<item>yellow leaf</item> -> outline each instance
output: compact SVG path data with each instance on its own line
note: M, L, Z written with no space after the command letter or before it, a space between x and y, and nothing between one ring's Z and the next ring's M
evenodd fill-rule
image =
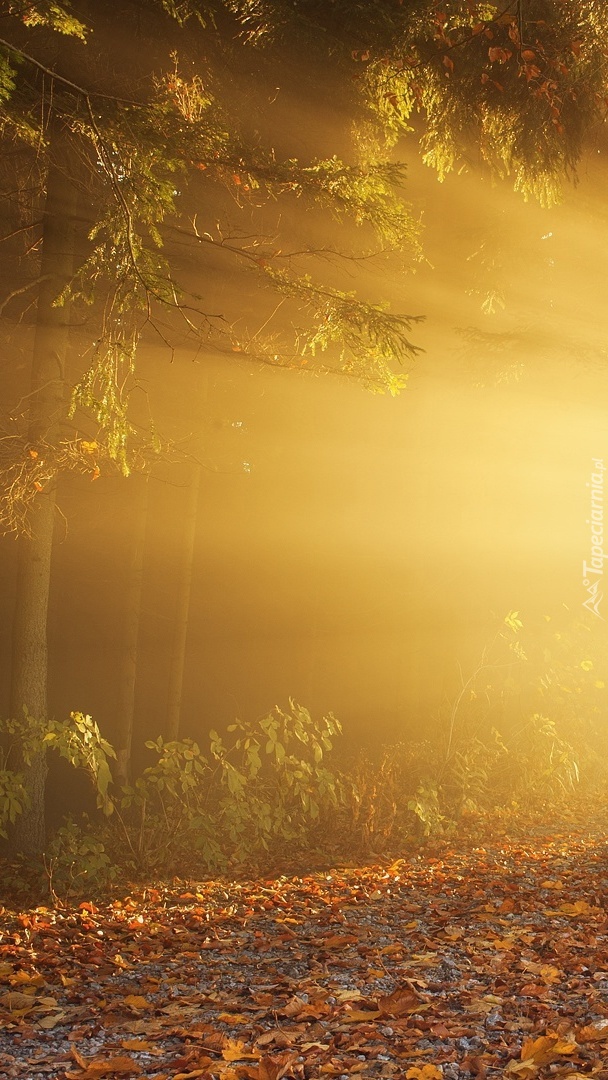
M25 986L25 985L37 987L43 986L46 983L43 975L30 973L20 970L10 977L10 984L14 986L21 985Z
M129 995L124 998L124 1004L133 1009L140 1010L148 1010L153 1008L152 1004L144 997L140 995Z
M511 1060L508 1064L505 1070L505 1075L515 1075L520 1080L528 1080L538 1074L538 1066L532 1058L521 1061Z
M559 911L564 914L571 915L591 914L597 910L587 902L582 900L580 900L573 903L564 903L560 906Z
M346 1022L361 1022L372 1021L378 1018L381 1014L380 1010L369 1011L355 1010L349 1010L343 1014L342 1019Z
M229 1040L227 1044L222 1051L222 1056L225 1061L234 1061L259 1060L260 1056L259 1052L253 1053L246 1049L246 1045L243 1041Z
M576 1052L578 1048L578 1046L576 1042L564 1040L559 1040L555 1047L555 1052L561 1055L570 1055Z
M562 974L559 969L551 965L541 965L539 973L542 979L547 983L554 983L560 981Z
M125 970L130 969L133 965L128 962L121 954L116 954L113 958L113 963L118 967Z
M580 663L580 666L583 670L588 671L592 669L593 667L593 662L590 660L585 660Z
M65 1019L66 1014L62 1011L58 1012L50 1013L44 1016L37 1022L36 1026L43 1029L49 1030Z
M559 1041L558 1035L549 1035L547 1036L541 1036L535 1039L524 1039L521 1050L521 1063L531 1061L536 1065L541 1065L546 1064L554 1060L556 1056L555 1046Z

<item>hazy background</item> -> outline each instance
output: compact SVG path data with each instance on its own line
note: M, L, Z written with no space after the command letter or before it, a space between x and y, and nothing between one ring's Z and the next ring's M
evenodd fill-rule
M182 731L195 736L236 717L252 718L293 697L316 713L332 709L353 739L388 740L426 731L463 670L470 668L498 618L515 608L528 626L565 604L575 613L583 602L582 561L589 553L587 487L594 457L608 457L605 304L607 272L604 158L595 151L582 166L580 183L558 208L546 212L470 171L441 184L417 161L415 140L399 149L410 165L406 196L423 213L425 258L414 274L387 261L343 265L344 286L385 298L396 309L427 316L413 337L425 350L415 365L408 390L395 400L371 394L346 380L256 367L236 356L204 358L183 347L174 358L150 341L142 390L163 433L202 463ZM76 708L92 714L111 739L116 715L130 544L138 513L138 479L101 478L94 483L73 477L62 484L51 611L51 710L56 717ZM150 480L137 692L137 740L163 731L176 596L191 468L160 463ZM15 542L2 540L1 604L2 708L7 711ZM235 303L235 281L224 271L214 284L217 301ZM23 329L13 355L28 356L28 329ZM294 239L305 224L298 209L289 225ZM248 310L243 317L265 321L264 298L258 313ZM304 144L313 119L299 128Z

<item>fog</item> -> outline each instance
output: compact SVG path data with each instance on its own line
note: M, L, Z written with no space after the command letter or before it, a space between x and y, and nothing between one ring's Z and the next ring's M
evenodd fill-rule
M535 627L557 611L583 612L582 561L589 557L589 485L595 459L607 459L605 408L607 392L604 299L606 277L604 157L595 149L583 163L579 186L567 190L563 204L547 212L478 174L474 160L468 171L441 184L418 162L415 136L398 148L409 167L406 196L422 216L425 260L413 272L387 258L330 264L349 288L382 297L395 309L426 316L412 336L424 351L413 366L408 389L395 399L369 393L353 380L253 365L238 355L202 354L182 341L172 358L153 334L146 340L140 401L176 452L154 464L149 482L137 661L135 745L164 731L190 484L200 476L180 732L196 738L237 716L251 719L292 698L318 713L333 710L352 741L382 741L424 736L507 612L517 610L525 626ZM143 509L140 477L68 478L61 483L50 621L50 709L59 718L74 708L92 714L111 740L117 726L131 548ZM3 539L2 605L3 711L8 709L10 626L14 595L15 541ZM211 305L239 307L238 284L227 270L209 284ZM327 225L295 206L284 225L294 241ZM270 299L260 292L258 309L250 304L239 316L254 330L268 318ZM9 327L5 338L20 355L27 355L27 328ZM196 285L196 256L183 252L184 266ZM587 620L593 633L601 634L604 612Z

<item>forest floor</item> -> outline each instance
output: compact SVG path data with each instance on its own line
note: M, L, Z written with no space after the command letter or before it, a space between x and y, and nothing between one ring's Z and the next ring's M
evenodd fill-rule
M391 864L356 866L270 880L185 882L134 891L125 899L66 908L0 909L0 1075L7 1078L87 1080L129 1076L164 1080L264 1080L359 1077L363 1080L494 1080L533 1080L537 1077L608 1078L608 854L601 813L588 825L578 814L551 834L540 827L508 837L436 842Z

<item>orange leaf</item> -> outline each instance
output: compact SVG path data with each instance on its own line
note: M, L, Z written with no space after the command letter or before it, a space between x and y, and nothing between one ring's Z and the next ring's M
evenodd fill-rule
M608 1020L604 1019L593 1024L586 1025L577 1031L577 1037L579 1042L583 1042L608 1039Z
M406 1073L407 1080L443 1080L443 1073L440 1067L430 1064L426 1064L420 1067L415 1066L408 1069Z
M373 1021L381 1016L380 1010L371 1011L353 1010L347 1010L343 1015L343 1020L348 1023L355 1022L360 1022Z
M126 996L123 1000L125 1005L134 1010L148 1010L153 1008L152 1004L144 997L140 995L135 995L131 994Z
M141 1073L142 1067L133 1059L126 1056L118 1056L105 1059L98 1058L87 1061L79 1056L78 1065L85 1061L85 1072L71 1073L66 1072L65 1076L70 1080L99 1080L103 1077L118 1073L122 1075L135 1075Z
M225 1061L236 1061L259 1060L260 1056L259 1052L252 1052L246 1048L246 1043L236 1040L228 1040L227 1044L222 1051L222 1056Z
M396 1018L418 1010L422 1000L417 993L409 987L404 987L397 990L392 994L378 999L378 1005L382 1015Z
M556 1047L560 1040L557 1034L542 1036L535 1039L524 1039L522 1043L521 1052L521 1061L533 1060L536 1065L542 1065L547 1064L554 1060L560 1051L556 1052Z

